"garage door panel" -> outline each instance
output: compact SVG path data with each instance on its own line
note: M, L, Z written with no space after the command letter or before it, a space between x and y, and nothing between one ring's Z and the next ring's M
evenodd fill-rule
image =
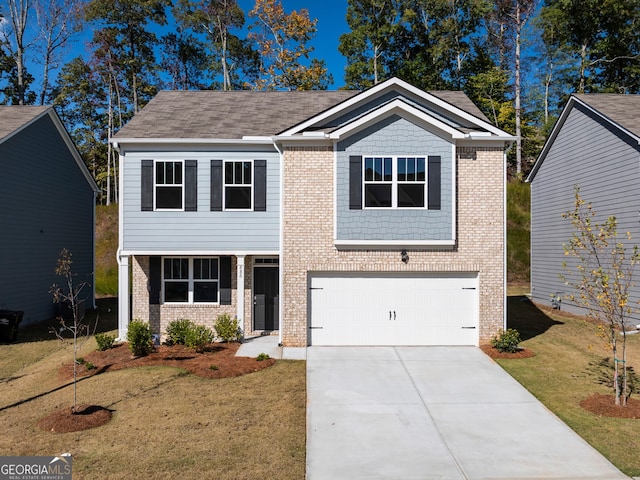
M359 274L335 274L328 273L311 275L309 304L310 322L310 344L315 345L476 345L478 340L478 284L477 275L473 273L445 274L426 274L422 273L373 275Z

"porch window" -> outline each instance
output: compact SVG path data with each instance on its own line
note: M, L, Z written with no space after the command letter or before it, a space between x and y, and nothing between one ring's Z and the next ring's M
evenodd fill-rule
M220 275L219 258L215 257L197 258L172 258L164 257L163 262L163 298L165 303L218 303L219 295L219 281Z

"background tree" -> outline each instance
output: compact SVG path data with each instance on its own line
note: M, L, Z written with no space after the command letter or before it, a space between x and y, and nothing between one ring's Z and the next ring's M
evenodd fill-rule
M629 300L636 265L640 262L640 252L637 246L628 247L618 236L616 216L611 216L603 222L599 222L591 204L587 204L582 198L578 187L575 187L575 202L573 211L565 213L562 217L570 219L575 230L569 242L564 245L565 255L574 259L573 265L563 261L563 268L567 273L561 277L566 284L573 288L574 293L568 294L569 298L586 309L589 317L605 324L608 328L608 339L613 358L614 368L614 376L615 404L624 406L630 393L627 384L626 351L626 334L631 314L637 310L637 306L630 305ZM618 328L622 332L622 346L618 349ZM630 234L626 233L627 243L631 239Z
M157 92L159 81L157 77L158 69L154 49L158 43L158 38L151 29L151 25L162 26L166 24L166 8L169 4L169 0L93 0L86 6L86 19L99 27L94 33L94 56L104 64L109 64L109 68L123 78L126 89L120 89L120 95L127 95L130 108L134 114Z
M38 62L42 64L42 79L40 85L40 91L38 95L38 104L44 105L50 90L50 74L52 70L58 67L62 56L68 48L73 35L79 32L82 27L82 12L80 0L35 0L33 4L35 12L38 30L35 50L37 54Z
M339 52L348 59L345 71L345 83L348 88L359 89L364 89L376 84L385 79L389 76L387 58L391 53L393 38L397 31L400 18L399 6L397 0L348 0L346 16L347 23L351 31L340 36Z
M260 78L251 85L254 89L263 90L281 89L292 90L326 89L332 81L324 61L309 57L314 48L308 44L315 34L317 21L309 18L308 10L304 9L286 14L280 0L256 0L255 7L248 14L257 20L250 27L249 39L255 41L260 58Z
M3 46L11 60L11 68L9 69L10 83L11 83L10 94L5 96L11 99L11 103L22 105L33 103L33 96L27 93L28 86L32 79L27 72L25 61L25 52L28 45L26 36L30 14L31 10L29 0L5 0L2 28L0 28L0 36Z
M244 13L235 0L179 0L174 9L174 15L180 25L184 28L192 28L196 32L205 34L210 48L210 69L221 71L222 79L222 90L232 90L231 71L235 65L233 57L243 51L237 48L240 42L239 38L233 34L231 30L243 28L245 21Z
M165 82L168 88L174 90L179 90L202 89L207 88L207 82L208 74L207 70L208 62L206 51L203 44L196 38L192 35L179 32L168 34L162 38L161 68L169 75L169 80Z

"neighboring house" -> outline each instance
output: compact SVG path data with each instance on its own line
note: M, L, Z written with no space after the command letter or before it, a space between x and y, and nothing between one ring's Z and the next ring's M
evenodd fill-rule
M95 222L95 199L98 189L53 107L23 106L0 106L0 308L25 311L22 325L53 318L56 310L50 290L52 284L63 281L55 272L60 251L65 248L72 254L73 268L77 281L87 281L93 286ZM85 305L94 306L94 291L92 287L86 290Z
M514 138L490 124L477 107L461 92L424 92L395 78L362 92L346 91L162 91L113 138L121 157L119 291L127 293L132 269L132 305L125 294L119 296L119 337L125 337L130 317L150 321L154 331L163 334L169 321L185 318L211 326L221 312L238 318L245 336L277 331L284 346L331 345L475 345L486 342L505 325L505 150Z
M560 277L575 272L576 260L564 255L563 244L568 243L575 230L570 220L562 217L563 213L575 211L575 186L579 187L582 199L591 205L598 216L595 221L602 223L611 215L618 219L619 240L630 246L640 242L640 106L640 95L600 94L579 94L571 96L543 149L527 180L531 183L531 292L533 300L544 305L552 305L574 313L582 314L587 313L565 296L575 293ZM635 286L630 304L635 304L640 298L640 288ZM632 234L631 242L626 240L626 231ZM563 268L563 262L567 262L567 269Z

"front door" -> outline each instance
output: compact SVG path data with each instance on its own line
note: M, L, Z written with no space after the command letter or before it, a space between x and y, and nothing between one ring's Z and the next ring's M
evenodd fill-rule
M279 330L279 267L256 266L254 269L254 281L253 294L254 298L253 305L254 330Z

